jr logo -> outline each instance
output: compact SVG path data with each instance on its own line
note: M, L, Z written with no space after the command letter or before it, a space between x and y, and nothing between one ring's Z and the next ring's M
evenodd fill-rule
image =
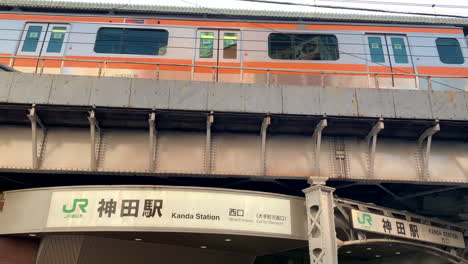
M363 217L358 217L357 219L359 224L365 225L366 223L367 222L369 226L372 226L372 219L371 215L367 214L368 213L363 213L361 216Z
M76 207L78 206L82 213L86 213L86 208L88 204L88 199L75 199L74 198L72 207L71 209L67 209L67 205L65 204L63 205L62 210L65 213L73 213L76 211Z

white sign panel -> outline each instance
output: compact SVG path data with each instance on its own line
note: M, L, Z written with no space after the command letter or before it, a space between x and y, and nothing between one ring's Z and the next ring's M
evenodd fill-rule
M365 231L394 236L433 243L448 246L460 248L465 248L464 238L461 232L454 231L447 229L439 228L428 225L403 220L371 213L364 212L352 209L352 220L353 228Z
M53 228L80 227L148 227L181 228L218 229L291 235L291 222L290 203L289 199L263 197L244 194L238 194L184 190L111 190L107 191L89 191L57 192L53 193L46 227Z

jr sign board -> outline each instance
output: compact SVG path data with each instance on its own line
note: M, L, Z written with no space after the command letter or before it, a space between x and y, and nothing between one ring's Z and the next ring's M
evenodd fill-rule
M143 190L122 190L54 192L52 195L50 208L47 223L47 228L88 227L147 227L232 230L291 235L291 222L290 203L288 199L265 197L246 194L239 194L203 191L185 190Z
M461 232L454 231L414 222L407 221L399 219L371 213L364 212L356 210L352 210L352 220L353 228L369 232L371 232L410 239L428 242L448 246L460 248L465 248L464 238Z

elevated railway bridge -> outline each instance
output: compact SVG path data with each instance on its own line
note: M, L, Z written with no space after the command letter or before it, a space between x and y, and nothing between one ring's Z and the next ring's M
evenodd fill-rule
M173 252L182 250L193 258L211 263L218 257L237 263L263 263L291 259L300 263L331 263L360 263L376 261L399 261L410 258L436 263L465 263L466 253L468 158L468 95L460 91L409 90L242 84L16 73L0 71L0 177L2 193L0 207L0 233L6 235L4 244L10 247L25 237L32 244L22 244L21 248L35 248L34 240L42 238L36 263L95 263L99 255L112 260L112 248L119 248L123 253L146 252L179 262L188 261ZM132 211L124 208L126 198L142 203L131 221L125 219ZM152 209L147 214L161 218L159 222L147 222L143 210ZM143 208L143 201L148 198L154 201Z
M152 263L347 264L363 263L398 264L422 263L429 264L468 263L468 96L467 17L428 14L406 15L383 12L331 12L320 7L300 7L290 12L273 3L256 3L258 10L190 7L143 4L133 1L123 4L38 0L32 1L0 0L0 264L148 264Z

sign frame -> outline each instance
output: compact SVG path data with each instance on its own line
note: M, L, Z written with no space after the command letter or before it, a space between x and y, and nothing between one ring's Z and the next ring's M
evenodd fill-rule
M402 238L435 244L459 248L465 248L464 236L462 232L454 231L449 229L437 227L425 224L405 220L393 217L389 217L382 215L351 209L351 219L352 228L358 230L384 235Z
M52 191L46 225L46 229L81 228L160 228L240 231L291 236L292 232L291 200L285 197L267 197L242 193L207 192L195 190L160 189L139 190L111 189L110 190Z

